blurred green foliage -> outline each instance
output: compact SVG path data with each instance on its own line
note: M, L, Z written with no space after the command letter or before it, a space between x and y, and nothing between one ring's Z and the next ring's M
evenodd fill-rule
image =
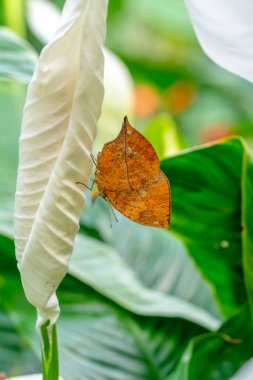
M135 123L153 143L162 162L161 166L172 185L172 233L137 225L118 214L119 223L110 228L105 203L100 199L92 206L89 201L82 216L69 273L58 291L62 309L59 325L59 345L61 372L66 379L147 380L229 380L238 368L253 355L251 318L253 307L253 259L252 253L253 227L252 223L253 165L252 157L242 139L233 138L202 147L193 146L236 134L242 135L253 147L253 110L251 104L253 86L219 68L204 55L196 40L182 0L111 0L109 6L106 45L125 62L134 80L134 99ZM26 89L36 61L36 57L43 45L24 18L23 23L26 27L26 42L6 29L0 31L0 172L1 176L0 193L0 369L11 375L40 371L38 362L39 352L38 340L34 329L35 313L24 297L15 263L12 222L18 153L18 140ZM10 28L17 15L6 17L6 2L0 0L0 23ZM24 2L20 15L26 14L28 2ZM61 8L64 0L53 0L54 4ZM191 148L168 158L187 146ZM16 28L21 35L25 30Z
M130 71L135 81L136 87L136 115L140 123L143 124L143 117L150 119L162 112L170 114L175 120L178 130L189 146L236 134L242 135L253 147L253 113L251 105L253 90L250 84L218 67L207 58L199 46L193 31L183 0L158 0L154 2L145 0L119 0L117 1L109 1L106 46L123 59ZM27 38L39 52L43 45L33 33L27 21L26 24ZM139 108L138 96L150 97L150 87L153 91L153 107L146 101L146 109ZM1 0L0 5L2 5L0 24L6 24L4 7L5 1ZM51 2L61 9L65 0L52 0ZM21 0L19 6L23 2L24 10L21 14L25 13L27 3ZM138 90L139 85L145 86L141 95Z
M253 114L251 103L253 92L252 85L218 67L205 56L198 44L191 25L182 0L170 0L144 1L127 0L116 2L109 2L108 28L106 45L123 59L129 68L137 86L141 84L154 89L157 100L157 107L146 111L146 116L151 117L163 111L173 116L179 130L189 145L193 145L214 140L234 134L240 134L252 145L253 130L252 126Z

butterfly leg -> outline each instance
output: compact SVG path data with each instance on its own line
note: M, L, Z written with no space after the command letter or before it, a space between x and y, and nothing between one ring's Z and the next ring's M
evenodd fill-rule
M118 221L118 220L111 204L107 197L103 199L107 202L107 204L108 213L109 217L110 226L112 229L111 213L111 211L117 223Z
M92 191L95 183L95 178L92 182L91 187L90 187L87 185L83 183L78 181L77 183L76 181L76 184L80 184L82 185L91 191ZM90 156L92 160L94 165L97 167L96 159L95 158L93 154L91 153L90 152Z
M93 162L93 163L97 169L97 162L95 156L91 153L90 152L90 156Z
M111 209L112 213L113 214L116 221L118 224L118 220L115 213L113 208L110 202L108 201L109 204Z
M109 204L110 206L110 201L109 203L108 199L105 199L107 203L107 208L109 219L109 221L111 229L112 229L112 224L111 219L110 208Z

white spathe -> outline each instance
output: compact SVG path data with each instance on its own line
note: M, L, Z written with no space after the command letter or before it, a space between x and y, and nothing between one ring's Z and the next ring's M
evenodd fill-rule
M195 31L201 45L208 56L222 67L252 82L253 82L253 30L252 26L253 4L253 0L185 0Z
M83 189L76 185L77 181L87 182L91 169L90 153L97 128L97 122L100 115L104 91L103 86L103 76L104 62L102 49L105 33L107 0L67 0L61 18L60 24L52 39L43 50L28 90L21 131L19 161L15 207L15 236L16 256L26 297L37 309L39 318L37 323L38 327L49 319L52 324L56 322L59 314L59 306L55 291L67 271L75 237L79 227L79 218L84 205Z

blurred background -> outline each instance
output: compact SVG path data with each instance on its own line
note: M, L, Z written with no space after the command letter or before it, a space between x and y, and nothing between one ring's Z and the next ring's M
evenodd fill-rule
M136 127L151 136L159 130L162 136L168 135L166 146L161 147L157 141L160 159L184 147L188 147L208 142L235 134L243 136L253 147L253 109L251 103L253 88L245 81L219 68L204 55L195 37L183 0L158 0L154 1L140 0L118 0L109 2L108 22L106 46L111 53L106 52L106 71L105 75L106 93L104 108L100 123L100 129L95 150L100 149L102 144L115 136L116 130L120 128L123 116L127 114ZM0 0L0 24L7 26L26 39L38 53L53 33L58 24L60 12L65 0Z

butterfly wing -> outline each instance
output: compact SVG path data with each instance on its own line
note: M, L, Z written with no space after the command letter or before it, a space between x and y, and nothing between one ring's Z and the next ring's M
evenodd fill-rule
M107 191L107 197L110 203L120 212L130 219L138 223L149 226L166 228L169 229L170 217L170 186L167 178L164 173L160 170L158 178L156 181L138 190L126 191Z
M98 154L96 176L96 180L100 193L102 189L105 190L121 191L136 190L153 182L158 178L160 170L159 165L159 160L154 148L146 138L129 124L127 119L125 118L121 131L116 139L104 145L102 152Z

